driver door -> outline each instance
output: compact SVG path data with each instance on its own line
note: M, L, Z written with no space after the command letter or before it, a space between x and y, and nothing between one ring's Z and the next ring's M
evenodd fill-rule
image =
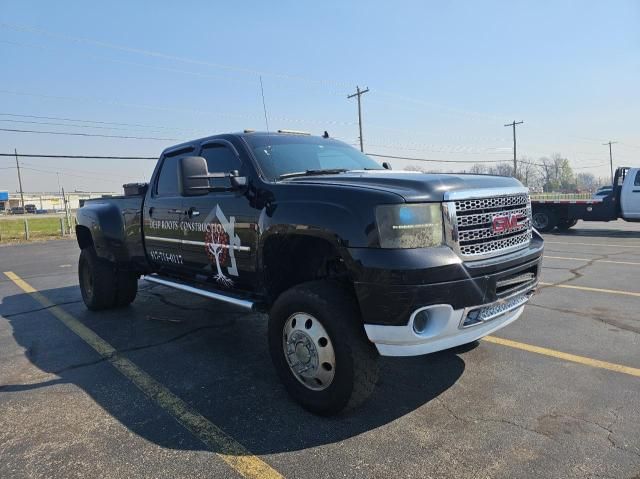
M228 290L251 290L255 283L257 231L256 227L260 211L250 206L244 189L231 189L231 184L228 178L211 178L208 183L215 189L206 195L185 197L184 207L186 214L185 235L183 239L183 254L185 265L196 278L212 283L217 288ZM206 159L209 173L227 173L237 170L241 176L246 176L248 172L235 147L228 141L220 139L203 143L198 155Z

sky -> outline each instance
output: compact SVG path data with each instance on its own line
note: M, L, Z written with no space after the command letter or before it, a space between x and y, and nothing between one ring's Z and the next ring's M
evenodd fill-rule
M608 148L601 143L613 140L614 165L640 166L640 1L519 1L313 2L117 1L110 2L2 0L0 7L0 129L65 133L61 134L0 131L0 153L157 157L164 148L186 140L248 128L266 130L260 82L262 78L269 127L308 131L318 135L324 131L351 144L358 145L356 101L346 98L359 86L371 90L363 96L363 137L367 153L436 160L432 162L390 160L395 170L411 164L439 171L461 171L478 161L512 160L512 130L503 125L518 120L518 155L534 160L560 152L579 171L605 177L609 175ZM155 163L151 160L21 158L24 191L58 191L58 178L67 191L121 191L122 183L148 180ZM14 157L0 157L0 190L18 190Z

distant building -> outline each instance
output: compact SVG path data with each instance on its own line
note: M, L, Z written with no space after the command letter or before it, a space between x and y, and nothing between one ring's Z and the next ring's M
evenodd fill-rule
M37 210L46 210L50 212L64 211L64 202L61 193L43 192L39 193L24 193L24 205L34 204ZM117 196L119 193L109 192L66 192L65 196L71 210L79 208L80 200L113 196ZM11 193L0 191L0 211L4 210L7 211L14 207L21 207L21 198L19 193Z
M9 196L8 191L0 191L0 211L4 211L7 207L6 204L7 204L9 200Z

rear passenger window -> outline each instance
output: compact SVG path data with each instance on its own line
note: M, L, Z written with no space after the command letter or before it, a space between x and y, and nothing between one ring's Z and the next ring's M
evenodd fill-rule
M231 149L224 145L220 144L212 144L214 145L205 146L202 150L201 156L206 159L208 170L211 173L228 173L234 170L241 170L242 165L239 159ZM230 183L228 178L220 178L218 179L210 179L210 185L214 187L228 187Z

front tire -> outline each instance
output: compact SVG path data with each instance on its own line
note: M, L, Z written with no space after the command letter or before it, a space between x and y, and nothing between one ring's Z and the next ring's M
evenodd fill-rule
M547 209L542 209L535 212L532 219L533 225L538 231L543 232L549 232L553 230L556 226L558 222L556 215L551 210Z
M566 231L577 224L577 220L573 219L575 220L568 220L560 221L557 226L558 231Z
M314 281L296 286L285 292L276 300L270 312L268 336L270 353L276 370L288 393L307 410L320 415L330 415L354 408L363 403L374 390L378 375L377 352L366 337L355 298L335 281Z

